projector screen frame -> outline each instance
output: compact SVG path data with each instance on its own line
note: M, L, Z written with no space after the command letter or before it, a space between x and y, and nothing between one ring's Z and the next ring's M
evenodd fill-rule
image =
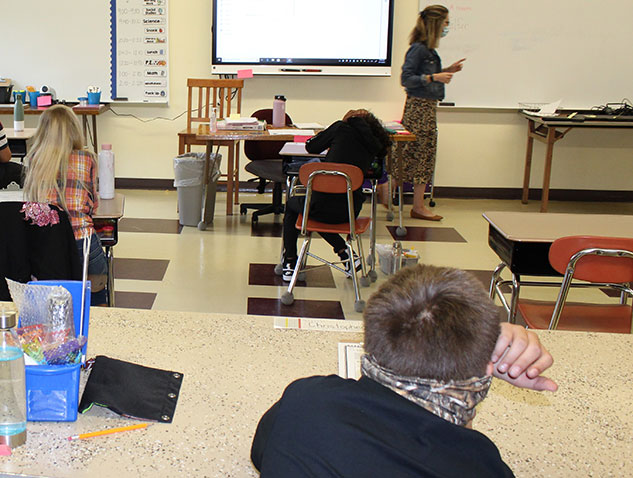
M253 75L307 76L362 76L385 77L391 76L392 50L393 37L395 0L389 0L388 15L386 55L384 62L373 62L369 64L362 64L364 60L331 59L311 61L298 59L289 62L285 59L279 59L279 62L217 62L216 45L217 5L218 0L212 0L213 13L212 17L211 48L211 73L221 75L235 75L241 70L251 70Z

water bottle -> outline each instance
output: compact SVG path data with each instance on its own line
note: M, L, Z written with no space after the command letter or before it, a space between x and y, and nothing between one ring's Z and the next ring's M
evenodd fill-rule
M272 125L279 128L284 127L286 122L285 118L286 98L282 95L276 95L274 99L273 104Z
M99 197L102 199L113 199L115 195L114 155L111 144L101 144L101 151L99 154L99 172L98 176L99 186Z
M14 130L17 132L24 131L24 108L21 94L15 95L14 114Z
M0 444L5 444L13 448L26 443L26 402L25 369L23 354L15 328L16 324L16 316L14 312L6 313L3 309L0 314Z
M210 132L217 132L217 108L213 107L215 108L212 108L212 112L210 118L209 117L210 122L209 127Z

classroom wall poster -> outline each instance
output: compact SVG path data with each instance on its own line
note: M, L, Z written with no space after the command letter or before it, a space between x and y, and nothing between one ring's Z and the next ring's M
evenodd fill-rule
M167 103L169 94L168 35L168 0L111 0L111 67L111 86L113 99L126 100L132 102Z

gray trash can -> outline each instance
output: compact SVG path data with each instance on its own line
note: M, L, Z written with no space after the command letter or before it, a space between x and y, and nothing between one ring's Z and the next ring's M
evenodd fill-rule
M185 226L197 226L201 223L204 195L204 183L203 178L205 153L187 153L174 158L174 185L177 189L178 195L179 223ZM211 201L210 207L214 209L217 184L220 174L219 168L221 158L221 154L212 154L210 171L209 175L208 192Z

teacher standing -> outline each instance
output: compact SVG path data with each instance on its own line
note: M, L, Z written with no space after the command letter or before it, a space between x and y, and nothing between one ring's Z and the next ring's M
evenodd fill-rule
M401 75L401 83L405 88L407 95L402 121L404 127L416 135L416 141L407 143L402 149L403 179L414 184L414 200L410 217L424 220L437 221L441 220L443 216L435 215L424 203L424 196L426 185L433 177L437 148L437 122L436 117L437 103L445 97L445 84L449 84L454 74L462 70L465 57L446 68L442 68L440 58L436 50L442 37L446 36L449 30L449 13L446 7L432 4L419 13L415 28L411 32L409 40L410 46L406 54Z

